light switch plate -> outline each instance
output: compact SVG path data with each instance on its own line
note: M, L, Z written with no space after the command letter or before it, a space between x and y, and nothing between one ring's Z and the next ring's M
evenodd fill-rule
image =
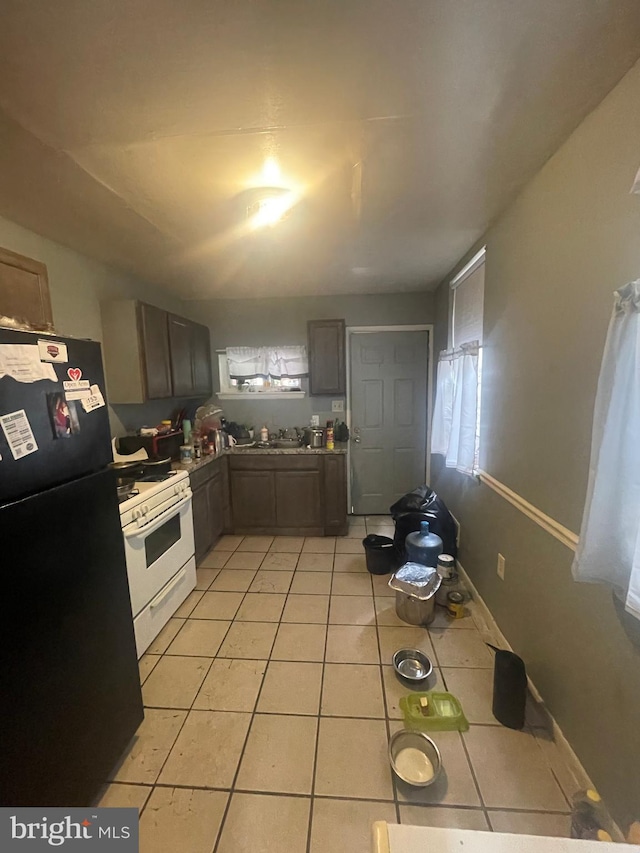
M332 412L344 412L344 400L333 400L332 403Z

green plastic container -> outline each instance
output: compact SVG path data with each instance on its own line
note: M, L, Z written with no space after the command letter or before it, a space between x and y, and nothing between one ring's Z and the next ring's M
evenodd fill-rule
M458 698L449 693L443 692L421 692L419 693L411 693L401 698L399 703L403 713L405 723L407 728L420 731L466 731L470 728ZM427 715L423 714L420 702L421 697L426 697L428 702Z

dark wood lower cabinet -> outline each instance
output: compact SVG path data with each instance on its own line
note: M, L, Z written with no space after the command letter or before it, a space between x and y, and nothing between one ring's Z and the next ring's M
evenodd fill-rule
M347 533L346 480L346 458L344 454L253 455L248 450L244 456L229 455L229 470L233 533L244 535L265 535L272 534L306 536L341 535Z
M226 476L227 462L226 458L221 458L198 470L191 475L191 483L193 491L193 515L196 563L200 563L220 536L228 529L225 522L225 513L229 513L228 477Z
M345 455L323 455L324 469L324 523L326 535L344 535L348 534L347 501L346 461Z
M241 535L266 535L273 534L302 536L343 535L347 533L346 456L342 454L253 455L247 450L245 455L229 455L217 458L193 472L190 477L193 494L193 513L196 560L199 564L223 533L235 533Z
M271 530L276 527L275 482L274 472L262 470L234 470L232 464L230 472L230 485L234 531L242 530L249 535L254 529Z
M323 505L321 489L321 471L282 471L276 470L275 475L276 507L276 528L323 528Z

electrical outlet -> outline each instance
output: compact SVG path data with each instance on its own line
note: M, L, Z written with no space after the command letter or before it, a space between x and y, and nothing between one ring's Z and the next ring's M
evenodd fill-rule
M336 413L339 412L341 413L344 412L344 400L332 400L332 412Z
M498 553L497 566L497 574L500 579L503 580L505 579L505 558L502 554Z
M320 419L319 420L319 415L315 414L314 413L311 417L311 421L310 422L312 427L319 427Z

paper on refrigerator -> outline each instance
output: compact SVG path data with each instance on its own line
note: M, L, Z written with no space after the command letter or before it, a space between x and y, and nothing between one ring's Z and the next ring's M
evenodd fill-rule
M41 361L38 345L25 344L0 344L0 377L9 376L17 381L25 383L32 383L44 379L57 382L58 378L51 363Z

